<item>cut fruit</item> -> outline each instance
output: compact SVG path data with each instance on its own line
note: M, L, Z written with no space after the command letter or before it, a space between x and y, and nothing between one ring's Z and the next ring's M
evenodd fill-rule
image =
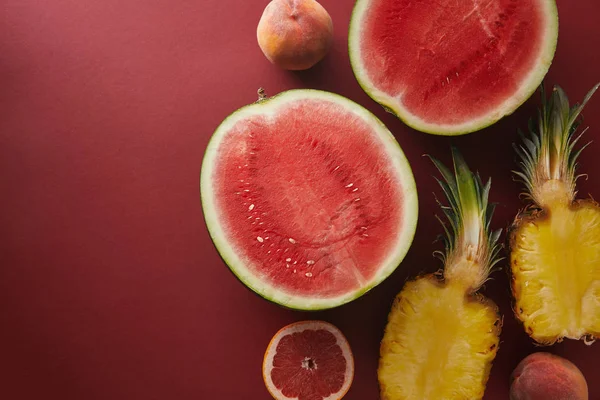
M263 379L268 390L276 400L335 400L342 399L350 387L353 379L354 371L354 362L350 347L345 337L336 327L329 323L321 321L304 321L289 325L280 330L272 339L265 353L263 364Z
M331 93L313 90L291 90L242 108L227 118L216 130L206 150L201 173L201 193L204 214L211 237L222 257L237 277L252 290L267 299L290 308L310 310L335 307L355 299L377 285L393 272L405 256L414 236L417 218L417 194L410 166L398 144L384 125L366 109L343 97Z
M371 97L412 127L423 132L442 135L459 135L482 129L514 111L533 93L547 72L554 55L558 33L558 20L555 0L510 0L464 1L444 0L432 2L420 2L409 0L357 0L351 20L349 36L350 59L357 81Z
M570 108L568 100L562 89L556 87L549 100L543 99L538 125L530 124L530 135L517 150L521 157L522 171L516 173L525 184L532 203L516 217L511 236L511 255L512 287L515 300L515 311L530 336L539 343L550 345L565 338L584 339L589 343L600 335L600 207L592 200L575 200L576 160L581 150L574 150L578 137L574 136L578 123L578 116L598 85L586 97L582 104Z
M434 160L443 177L440 183L450 205L442 208L452 227L447 229L446 252L440 255L444 263L444 270L407 283L394 301L381 345L378 375L382 400L477 400L483 397L487 380L498 348L501 323L497 307L493 302L477 292L486 280L497 261L499 231L491 232L489 226L494 206L488 204L489 182L483 186L478 176L471 173L461 156L454 150L455 175L438 162Z

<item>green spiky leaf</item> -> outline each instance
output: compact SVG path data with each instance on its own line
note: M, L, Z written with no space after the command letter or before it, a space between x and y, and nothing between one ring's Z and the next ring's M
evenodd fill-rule
M500 260L499 255L500 247L498 243L501 231L491 231L490 222L494 213L495 205L488 202L491 185L490 179L484 185L479 175L471 172L464 159L456 148L452 148L452 153L454 173L439 161L431 157L432 161L442 176L442 179L436 179L445 195L448 202L448 207L438 201L446 217L448 225L438 218L442 223L445 233L445 252L435 252L445 264L447 273L462 259L467 259L473 262L476 266L469 274L475 275L473 287L474 291L485 282L495 264Z
M580 123L579 119L581 112L596 90L600 87L600 82L590 90L581 103L570 107L566 94L559 86L555 86L551 94L547 100L543 87L541 86L542 104L538 114L537 125L530 119L529 124L529 137L521 135L522 145L513 145L520 159L519 164L522 170L514 172L518 180L524 184L529 195L538 206L543 207L557 199L569 202L574 199L575 191L577 159L587 144L576 150L576 146L585 130L576 136L575 133ZM547 187L543 184L554 180L556 184Z

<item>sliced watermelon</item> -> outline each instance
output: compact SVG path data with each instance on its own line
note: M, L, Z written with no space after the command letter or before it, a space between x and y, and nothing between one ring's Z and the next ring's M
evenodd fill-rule
M472 132L492 124L521 105L538 87L548 70L554 55L558 33L558 20L555 0L449 0L429 1L407 0L357 0L350 25L349 39L350 59L356 78L367 93L410 126L420 131L443 135L456 135Z
M352 101L331 93L312 90L292 90L242 108L231 115L217 128L206 150L201 173L201 195L204 214L211 237L223 259L238 278L251 289L267 299L290 308L311 310L335 307L355 299L378 284L394 271L406 254L414 236L417 218L417 194L411 168L400 147L386 127L371 113Z

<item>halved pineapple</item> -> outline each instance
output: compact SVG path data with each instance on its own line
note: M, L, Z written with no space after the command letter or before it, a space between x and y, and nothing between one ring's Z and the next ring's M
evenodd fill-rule
M438 162L433 160L443 177L443 181L439 181L449 201L449 207L442 207L450 222L451 228L447 233L445 254L441 254L445 267L445 273L428 275L407 283L394 301L381 345L378 375L382 400L476 400L482 398L493 360L498 348L501 323L496 304L476 292L486 280L497 259L497 241L500 231L489 232L489 224L493 211L493 206L488 204L489 182L484 186L479 178L470 171L461 156L453 149L455 175Z
M581 111L599 85L596 85L588 94L582 103L571 108L563 90L556 86L548 102L544 95L537 128L530 124L530 138L523 138L525 144L517 148L521 161L522 171L516 173L525 184L532 203L516 217L511 234L511 257L512 287L515 300L515 311L530 336L540 344L552 344L565 338L592 341L600 335L600 207L592 200L575 200L576 160L582 149L574 151L575 145L580 136L574 137Z

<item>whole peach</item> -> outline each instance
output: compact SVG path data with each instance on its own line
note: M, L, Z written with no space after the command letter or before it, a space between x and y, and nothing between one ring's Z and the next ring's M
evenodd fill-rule
M561 357L546 352L539 352L530 355L521 361L511 375L510 400L588 400L588 389L586 381L580 370L571 362Z
M333 35L333 26L331 18L327 11L316 0L272 0L266 7L259 22L257 30L257 37L259 45L265 56L273 63L285 69L292 70L302 70L310 68L324 57L331 46Z

